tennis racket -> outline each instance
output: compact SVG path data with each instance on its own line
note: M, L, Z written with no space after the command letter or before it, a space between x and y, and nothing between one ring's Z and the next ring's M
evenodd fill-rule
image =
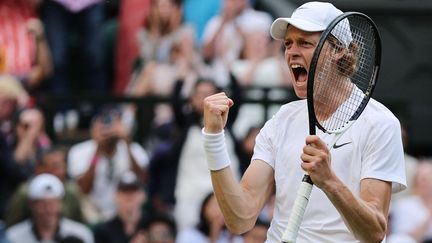
M310 135L316 135L316 127L326 133L335 134L333 141L329 145L330 150L343 134L359 117L369 101L375 87L381 59L381 46L380 37L376 26L372 20L364 14L356 12L347 12L334 19L322 34L313 55L308 76L307 99ZM295 243L311 192L313 185L310 176L306 173L303 178L292 209L287 227L282 236L282 243Z

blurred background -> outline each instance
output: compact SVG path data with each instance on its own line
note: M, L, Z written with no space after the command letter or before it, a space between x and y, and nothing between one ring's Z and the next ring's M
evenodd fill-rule
M61 110L69 114L69 126L74 126L75 119L79 119L80 127L87 127L90 115L94 112L92 104L123 101L136 103L140 100L151 99L147 103L166 101L164 95L150 92L144 95L130 92L134 77L144 61L140 56L139 29L144 26L149 12L150 0L134 0L128 1L110 0L105 2L96 10L92 10L93 17L80 16L68 17L46 13L57 10L45 3L38 7L34 15L39 16L42 22L48 22L46 33L48 40L48 48L55 48L51 51L53 71L40 79L30 90L48 117L47 122L48 133L56 140L67 143L84 134L74 132L74 137L68 137L66 133L58 134L60 123L66 117L58 116L55 123L55 116ZM431 98L428 87L431 79L430 57L431 37L429 32L430 14L432 10L432 2L419 0L382 0L378 1L368 0L357 1L341 0L331 2L344 11L358 11L369 15L379 28L382 40L382 64L374 97L389 107L405 125L409 132L409 142L405 150L420 157L432 154L432 133L429 127L432 121ZM207 22L222 6L221 1L212 1L200 3L190 0L184 0L183 22L194 27L195 48L202 50L204 27ZM294 8L307 1L294 0L287 1L267 0L255 0L250 2L255 9L267 12L274 18L290 15ZM265 109L264 117L268 118L275 110L267 110L272 103L279 104L295 98L292 94L282 94L271 96L261 95L245 95L246 102L262 104ZM143 125L146 114L145 103L136 108L145 115L137 117L135 138L143 140L149 126ZM266 92L269 87L252 83L244 86L245 91L257 88ZM86 18L91 18L95 26L84 29ZM97 31L90 39L81 38L86 32ZM61 24L52 24L54 18L62 18ZM97 43L83 48L85 42L93 42ZM64 43L60 47L57 43L62 38ZM60 106L58 100L69 104ZM85 55L86 49L92 50L90 54ZM221 87L225 86L226 81L220 81ZM203 11L200 15L192 13L196 11ZM37 4L40 0L28 0ZM11 0L1 0L5 3ZM287 86L279 85L281 89Z

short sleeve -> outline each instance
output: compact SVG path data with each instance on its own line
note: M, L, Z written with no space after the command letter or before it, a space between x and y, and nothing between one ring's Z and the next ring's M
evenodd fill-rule
M385 181L392 182L392 191L395 193L404 190L406 186L405 163L404 159L403 148L401 137L401 129L398 120L394 117L388 117L376 123L371 128L364 153L364 165L362 168L362 178L376 178Z
M68 165L68 173L72 178L76 178L86 172L90 166L91 160L96 150L96 145L92 140L86 141L72 146L69 152L67 161Z
M258 159L263 161L270 165L274 170L275 164L275 153L276 155L275 146L275 135L274 137L275 131L275 119L273 118L268 120L258 134L256 139L256 143L254 149L254 153L252 157L252 161Z

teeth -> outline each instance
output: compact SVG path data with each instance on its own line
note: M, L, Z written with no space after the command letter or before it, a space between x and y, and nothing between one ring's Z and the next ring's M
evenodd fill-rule
M302 68L304 67L299 64L293 64L292 63L291 68Z

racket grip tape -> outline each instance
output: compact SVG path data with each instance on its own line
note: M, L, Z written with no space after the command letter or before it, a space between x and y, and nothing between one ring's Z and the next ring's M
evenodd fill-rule
M309 175L304 175L303 179L297 192L297 194L289 219L287 227L284 232L282 236L282 243L295 243L302 220L309 200L313 185L312 181Z

